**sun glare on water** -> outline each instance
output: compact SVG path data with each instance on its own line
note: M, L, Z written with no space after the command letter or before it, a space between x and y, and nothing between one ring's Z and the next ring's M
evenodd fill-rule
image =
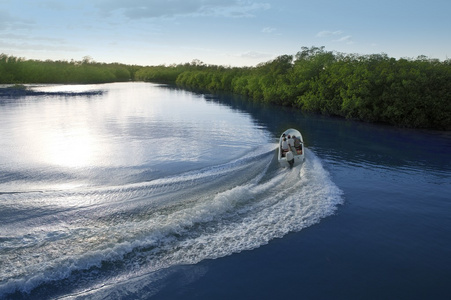
M45 155L44 160L48 163L72 168L85 167L95 162L95 157L98 152L99 148L94 137L90 133L88 127L80 127L78 128L68 129L64 131L55 131L48 134L46 138L47 140L44 144L47 149L44 151Z

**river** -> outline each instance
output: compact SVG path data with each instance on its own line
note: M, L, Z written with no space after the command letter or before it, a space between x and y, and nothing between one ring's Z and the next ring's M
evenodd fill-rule
M152 83L130 82L98 85L34 85L29 87L40 94L23 96L2 96L0 100L0 298L13 299L372 299L446 299L450 294L449 279L451 275L451 136L449 132L417 131L306 114L290 109L258 104L236 96L195 93ZM291 169L280 168L277 162L276 151L279 134L290 127L301 130L306 147L306 163Z

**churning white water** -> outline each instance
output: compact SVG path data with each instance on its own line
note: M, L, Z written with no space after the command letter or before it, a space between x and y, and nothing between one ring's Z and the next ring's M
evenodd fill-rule
M194 264L202 260L216 258L261 246L292 231L298 231L333 213L342 200L340 191L331 181L320 160L313 152L307 150L307 159L304 165L289 169L281 169L274 165L274 151L259 152L224 164L141 183L105 188L23 193L0 195L2 203L22 212L22 218L16 219L12 216L2 227L1 247L2 261L0 290L2 294L17 290L28 291L43 283L67 279L77 281L100 274L116 283L169 267L184 264Z

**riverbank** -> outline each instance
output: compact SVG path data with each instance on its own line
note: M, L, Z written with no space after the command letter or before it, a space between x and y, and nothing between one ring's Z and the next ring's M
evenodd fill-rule
M246 96L253 101L291 107L320 114L373 123L380 123L407 128L451 131L451 59L443 62L425 57L414 59L395 59L383 54L361 56L353 54L330 53L322 48L304 48L294 56L285 55L252 68L230 68L207 65L195 61L191 64L172 66L162 66L142 68L136 72L136 79L154 82L169 82L188 89L212 92L229 92Z
M231 93L245 96L251 101L274 104L325 115L366 122L387 124L398 127L447 131L451 129L451 60L441 61L422 56L415 59L393 59L384 54L366 55L347 54L325 51L323 47L304 48L295 55L282 55L271 61L252 67L231 67L207 65L198 60L189 63L167 66L145 66L97 63L87 58L78 62L27 60L0 54L0 83L44 83L77 84L137 81L171 84L188 90L212 93ZM14 91L15 95L24 91Z
M0 97L12 97L35 96L91 96L100 95L104 92L100 90L93 91L73 92L51 92L37 91L30 89L25 86L21 85L14 85L16 86L4 87L0 87Z

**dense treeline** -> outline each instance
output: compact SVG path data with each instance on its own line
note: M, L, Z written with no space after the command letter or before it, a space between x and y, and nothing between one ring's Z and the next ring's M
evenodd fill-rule
M299 109L364 121L386 123L398 126L417 128L429 128L451 130L451 60L441 61L422 56L415 59L393 59L384 54L370 55L358 55L337 53L325 51L323 47L304 48L294 56L285 55L251 68L230 68L218 66L205 65L197 61L190 64L171 66L145 67L136 72L136 78L141 80L173 82L182 87L212 91L225 91L245 95L257 101L295 107Z
M137 80L175 84L185 88L218 92L229 92L244 95L256 101L294 107L299 109L347 118L372 122L381 122L403 127L451 130L451 60L440 61L422 56L415 59L393 59L384 54L364 55L345 54L325 51L323 47L302 48L296 55L285 55L253 67L228 67L204 64L198 60L186 64L146 67L125 65L116 63L112 64L97 63L86 57L81 61L44 61L28 60L0 54L0 83L96 83Z
M99 63L93 61L89 57L85 57L82 61L50 61L26 60L22 58L0 54L0 83L6 84L11 83L15 84L20 83L98 83L122 81L126 81L134 79L134 74L138 67L125 65L116 63L111 64Z

